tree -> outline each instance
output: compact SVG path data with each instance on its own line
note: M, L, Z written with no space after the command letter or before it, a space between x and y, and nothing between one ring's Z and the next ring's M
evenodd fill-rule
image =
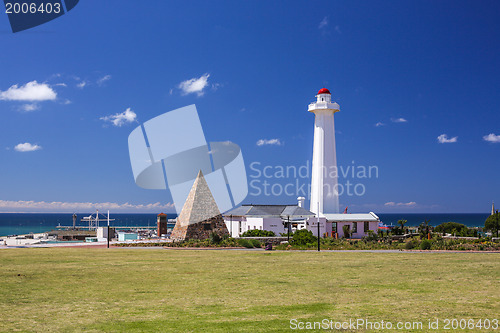
M402 232L404 235L405 231L404 225L407 223L407 220L398 220L398 222L397 222L401 227Z
M430 231L430 227L429 224L430 220L423 220L425 221L421 223L419 227L419 231L421 239L426 239Z
M486 219L485 224L485 228L483 228L492 232L492 235L495 231L496 233L496 237L499 237L500 223L500 214L498 210L497 210L495 214L491 215Z
M458 232L461 233L465 230L466 232L468 228L466 225L454 222L445 222L435 227L434 231L436 232L453 234Z
M343 225L342 229L344 234L344 237L349 238L350 238L350 229L349 225Z

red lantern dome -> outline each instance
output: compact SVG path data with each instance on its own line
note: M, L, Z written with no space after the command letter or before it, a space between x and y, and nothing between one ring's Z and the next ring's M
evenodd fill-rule
M324 88L323 88L319 90L318 93L319 94L329 94L331 95L330 91L328 89Z

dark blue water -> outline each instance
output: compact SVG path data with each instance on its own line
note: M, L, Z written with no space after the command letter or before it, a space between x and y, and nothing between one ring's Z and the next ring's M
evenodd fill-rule
M19 235L24 234L45 232L55 229L57 225L66 226L73 226L72 214L62 213L0 213L0 236L12 235L15 234ZM155 226L157 222L157 214L113 214L109 217L116 220L110 222L110 226ZM84 222L80 221L83 217L91 215L89 214L77 214L76 226L88 226L88 222ZM177 214L168 214L167 218L175 218ZM107 222L102 222L104 227ZM102 215L100 218L104 218Z
M425 220L429 220L429 225L436 226L445 222L455 222L463 224L469 227L484 227L484 222L490 214L474 213L464 213L460 214L446 213L431 213L433 214L417 213L410 214L400 213L396 214L390 213L392 214L377 214L383 223L389 225L397 225L397 220L405 220L409 221L404 226L417 226Z
M60 224L64 226L72 226L72 214L51 214L29 213L0 213L0 236L35 233L50 231ZM484 222L489 215L487 214L453 214L449 213L443 214L378 214L382 222L388 225L397 225L397 220L404 219L408 221L406 226L417 226L425 220L430 220L429 224L435 226L445 222L456 222L464 224L470 227L478 226L479 227L484 226ZM111 226L152 226L156 225L157 214L114 214L110 217L116 220L110 223ZM90 215L90 214L78 214L77 226L88 226L88 223L80 222L81 218ZM169 214L167 218L175 218L176 214Z

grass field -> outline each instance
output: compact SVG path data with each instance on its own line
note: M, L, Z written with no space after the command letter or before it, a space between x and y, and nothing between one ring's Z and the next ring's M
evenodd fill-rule
M423 329L403 330L417 332L427 331L428 320L443 319L500 319L500 254L478 253L355 253L173 250L153 249L16 249L0 250L0 331L72 332L241 332L290 331L290 320L307 321L320 321L326 318L337 322L361 318L373 321L423 321ZM461 331L481 331L474 329Z

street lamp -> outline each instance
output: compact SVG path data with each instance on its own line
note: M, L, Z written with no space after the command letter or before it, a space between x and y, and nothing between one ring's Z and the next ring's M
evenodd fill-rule
M319 222L320 224L319 211L319 203L318 201L318 205L317 222L317 236L318 240L317 247L318 253L320 250L320 227Z
M290 239L290 217L288 214L287 218L288 222L287 223L287 228L288 236L287 234L288 238L287 240L289 243Z

